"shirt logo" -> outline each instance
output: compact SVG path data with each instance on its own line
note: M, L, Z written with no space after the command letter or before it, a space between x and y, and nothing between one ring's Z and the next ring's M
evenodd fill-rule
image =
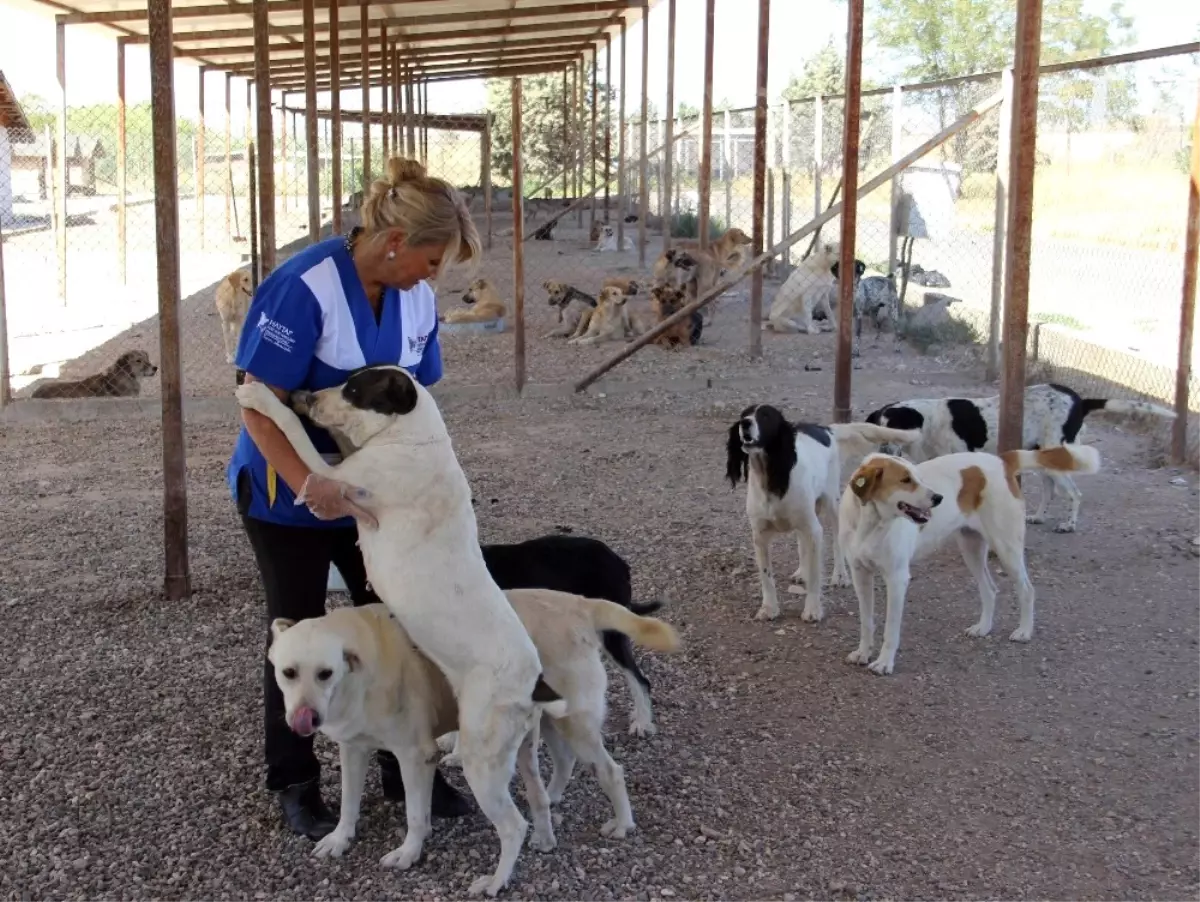
M257 328L260 332L263 340L277 347L286 353L290 353L293 349L295 342L295 338L293 330L270 318L265 312L260 314L260 318L257 324Z
M421 355L429 338L429 333L414 337L407 337L410 352L417 355Z

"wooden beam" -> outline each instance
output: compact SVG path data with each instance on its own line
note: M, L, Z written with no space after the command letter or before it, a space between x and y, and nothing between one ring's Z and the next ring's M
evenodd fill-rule
M639 265L644 268L646 264L647 217L649 200L647 142L650 123L648 107L649 103L648 82L649 56L649 5L643 2L642 11L642 24L643 28L641 70L641 109L639 209L638 224L638 245Z
M1032 228L1033 195L1035 171L1042 8L1042 0L1018 0L1011 133L1010 179L1011 183L1006 256L1006 284L1002 333L1003 368L1000 386L1000 412L997 445L997 453L1022 447Z
M317 110L315 32L315 0L303 0L303 13L305 28L304 42L307 66L305 90L305 122L308 222L310 243L316 243L320 237L320 185L318 124L316 114Z
M126 42L118 37L117 44L117 147L116 151L117 209L117 232L118 276L122 284L127 284L127 117L126 94Z
M206 189L206 158L205 87L207 68L203 65L199 68L198 89L198 108L199 112L195 148L196 183L194 187L199 233L199 245L202 251L206 243L205 197Z
M418 155L416 137L416 121L414 113L416 102L414 76L413 69L408 69L405 76L404 89L406 99L407 119L407 146L409 155L415 159Z
M769 55L770 0L759 0L755 122L752 227L752 246L755 257L761 254L764 246L764 214L767 138L768 99L767 94ZM750 300L749 335L749 354L758 359L762 354L762 309L763 277L762 268L756 268L752 276ZM849 0L852 5L857 1Z
M568 164L569 160L573 158L573 147L571 143L568 90L568 68L563 68L562 100L562 130L563 152L563 168L562 175L563 179L562 192L563 198L567 198L569 191L569 172L571 168Z
M362 163L363 169L362 182L358 187L363 193L364 198L371 181L370 101L370 89L369 80L364 79L361 85L361 109L364 114L362 121ZM364 58L368 56L370 45L369 18L369 9L368 5L362 5L360 12L360 55Z
M843 208L840 222L841 228L837 310L838 324L835 364L833 419L837 424L850 421L853 333L855 250L857 223L859 144L861 128L861 89L864 0L849 0L847 42L845 69L846 99L844 103L843 144Z
M523 200L522 121L522 84L520 78L513 78L511 92L512 152L512 208L514 237L523 235ZM523 390L526 379L525 313L524 306L524 241L514 239L513 246L514 297L514 371L516 391L520 394Z
M590 129L591 197L589 225L596 223L596 208L598 185L597 177L598 135L598 54L593 47L591 70L591 116Z
M273 116L271 104L271 83L267 39L268 0L253 0L254 23L256 30L255 88L256 98L258 165L259 246L260 260L260 277L264 278L275 268L276 256ZM286 122L282 129L286 135Z
M433 83L504 77L509 78L521 75L536 75L560 71L563 64L561 60L556 63L550 62L526 66L502 66L434 74L427 77L428 82ZM362 78L355 79L348 76L343 82L343 88L350 89L361 86ZM318 91L328 91L332 85L327 78L318 78ZM276 87L286 87L290 92L302 88L303 82L290 82L285 85ZM373 87L379 87L378 79L368 82Z
M611 168L612 134L611 95L612 70L611 37L605 34L605 52L606 56L605 71L605 108L604 131L604 219L606 223L609 219Z
M491 250L493 246L493 220L491 172L492 166L492 144L491 115L487 114L481 142L481 184L483 192L486 239L485 249Z
M673 168L674 160L675 102L675 54L676 32L676 0L668 0L667 51L667 76L665 121L664 152L661 184L663 204L660 214L662 214L662 245L664 250L669 249L671 244L671 230L674 213L672 201Z
M330 52L330 78L332 85L330 100L331 112L331 176L332 230L333 234L342 234L342 143L340 47L335 43ZM329 14L330 30L336 34L339 29L340 6L337 0L329 0Z
M1186 461L1189 405L1189 385L1192 372L1192 360L1197 282L1197 266L1200 259L1200 85L1198 85L1197 104L1192 125L1190 166L1181 307L1175 397L1176 418L1172 430L1172 456L1174 464L1181 465Z
M394 79L393 67L389 65L388 53L387 32L386 26L380 26L380 48L382 89L381 96L381 108L383 115L382 156L382 169L386 172L387 161L390 156L391 135L394 123L394 98L392 94Z
M701 150L698 191L699 197L699 241L702 249L707 249L710 240L709 227L711 203L713 75L715 44L715 0L706 0L705 41L705 50L703 76L704 87L702 117ZM727 230L733 223L726 223Z
M156 260L159 309L159 368L162 420L164 551L165 565L164 594L169 601L180 601L191 595L188 555L186 457L182 404L182 367L180 313L180 270L177 141L174 95L170 0L149 0L151 100L152 112Z
M555 54L546 56L532 57L510 65L499 63L457 63L422 67L420 76L435 79L440 76L472 77L463 73L490 72L504 73L510 76L519 71L523 73L547 71L575 61L576 56L565 54ZM303 84L302 76L297 74L276 78L274 82L277 87L292 89ZM357 76L361 79L363 73L352 69L343 73L346 78ZM328 77L318 74L319 84L329 84Z
M622 20L620 30L620 98L618 132L618 209L617 224L618 248L624 248L624 220L628 213L628 186L626 182L627 174L625 165L626 151L626 107L627 35L626 23Z
M225 153L224 206L224 227L226 236L234 235L232 216L232 129L231 115L232 97L232 73L225 73L224 108L224 139Z

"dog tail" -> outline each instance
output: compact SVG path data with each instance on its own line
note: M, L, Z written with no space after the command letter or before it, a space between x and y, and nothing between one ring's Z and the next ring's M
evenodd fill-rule
M1016 450L1006 452L1000 455L1009 476L1025 471L1036 470L1058 473L1070 473L1093 474L1099 472L1101 460L1099 452L1093 446L1076 444L1068 444L1031 451L1027 450Z
M642 616L615 603L601 599L588 599L593 626L597 631L612 630L622 633L627 636L636 644L656 651L671 652L679 647L679 638L674 628L664 621L656 618Z
M532 694L532 700L541 706L543 712L553 718L561 718L566 716L568 712L568 703L560 694L546 683L543 675L539 675Z
M839 445L839 451L856 453L861 456L867 454L877 446L887 444L904 446L919 440L922 431L918 429L903 430L862 422L857 423L833 424L828 426Z
M1122 416L1152 416L1172 420L1176 418L1176 412L1161 406L1149 402L1139 401L1108 399L1081 399L1082 416L1086 417L1091 412L1100 412Z

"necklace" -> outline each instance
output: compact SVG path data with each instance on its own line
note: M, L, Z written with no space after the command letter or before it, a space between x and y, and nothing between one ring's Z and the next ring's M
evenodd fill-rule
M345 248L348 254L353 255L354 245L364 230L362 226L354 226L345 237Z

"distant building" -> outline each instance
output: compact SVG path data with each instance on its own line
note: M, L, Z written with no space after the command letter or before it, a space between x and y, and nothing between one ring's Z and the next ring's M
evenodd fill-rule
M13 145L20 141L26 141L32 137L28 121L9 84L0 70L0 224L7 224L13 222Z

